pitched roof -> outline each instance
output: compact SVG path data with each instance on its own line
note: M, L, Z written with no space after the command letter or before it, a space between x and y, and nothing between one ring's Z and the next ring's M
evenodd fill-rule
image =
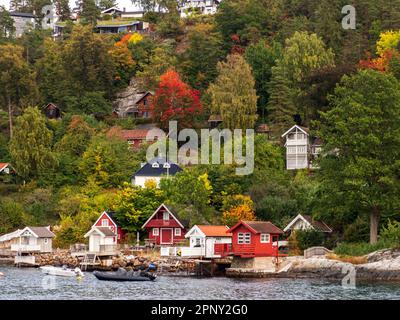
M167 162L165 158L162 158L158 157L160 158L155 158L153 159L138 170L132 177L138 176L153 177L159 177L163 175L174 175L183 170L176 164L171 162ZM169 168L168 168L164 166L168 164L169 164ZM157 164L154 166L152 165Z
M2 172L8 165L9 167L9 163L0 163L0 172Z
M184 228L188 226L188 222L189 221L180 219L178 215L174 212L171 212L174 210L172 210L170 205L167 206L165 203L162 203L153 213L147 220L143 225L142 228L145 228L146 226L152 219L160 210L161 208L165 208L168 213L175 219L182 228Z
M108 227L94 227L96 228L106 236L115 236L116 234Z
M266 124L261 124L256 128L256 132L260 133L269 132L271 131L271 128Z
M223 121L221 115L211 115L208 120L208 122L214 122L218 121L221 122Z
M153 95L153 93L149 91L145 92L138 93L135 95L134 104L137 104L138 103L144 98L148 95Z
M309 130L308 128L297 125L295 125L292 127L283 134L282 133L282 137L286 136L286 135L292 131L292 130L297 128L298 129L304 133L308 135L309 135Z
M122 130L121 132L121 136L122 138L127 140L132 139L146 139L147 133L151 130L143 129L133 129L131 130Z
M311 215L298 214L284 229L285 232L291 229L292 225L293 225L300 219L304 221L315 230L323 232L332 232L332 229L323 222L314 220Z
M40 238L51 238L55 237L55 234L52 232L46 227L26 227L28 228L35 234Z
M35 18L35 15L32 13L27 13L12 11L13 12L9 12L10 16L15 16L29 18Z
M312 216L308 215L301 214L303 215L300 215L318 231L325 232L332 232L332 229L325 224L325 223L321 221L317 221L312 218Z
M315 138L312 144L314 146L322 146L324 144L323 140L317 137L318 138Z
M198 228L206 235L204 236L213 237L228 237L232 236L232 234L226 232L230 229L226 226L206 225L198 225Z
M279 228L275 226L275 225L268 221L239 221L236 225L229 229L230 233L231 232L235 229L241 225L243 225L248 228L255 233L260 233L279 234L283 234L284 232Z

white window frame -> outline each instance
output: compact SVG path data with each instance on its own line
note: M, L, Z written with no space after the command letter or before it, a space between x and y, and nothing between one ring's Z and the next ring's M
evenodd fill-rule
M152 235L155 236L159 236L159 228L153 228L152 231Z
M165 211L164 213L163 211L163 220L165 221L169 221L170 220L169 217L169 212Z
M181 229L179 228L175 228L174 231L174 236L181 236Z
M238 233L238 237L237 242L239 244L251 244L251 233Z
M260 236L260 243L270 243L270 238L271 238L270 234L264 233L263 232Z

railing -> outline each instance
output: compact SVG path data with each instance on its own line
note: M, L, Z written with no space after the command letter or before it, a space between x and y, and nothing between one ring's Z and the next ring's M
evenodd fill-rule
M182 247L181 250L181 256L184 257L195 257L204 256L205 254L205 248L201 247L193 247L195 248L189 247Z
M332 253L332 251L324 247L312 247L305 250L304 251L304 257L307 259L314 256L321 256L325 255L329 253Z
M254 255L255 251L255 247L252 245L240 245L235 248L232 253L235 255Z
M200 247L196 248L186 247L162 247L161 246L160 251L161 256L166 257L172 256L173 257L177 256L186 257L197 257L204 256L204 248Z
M170 219L172 220L155 219L148 223L147 227L175 227L176 223L175 220Z
M109 252L114 252L118 250L118 246L115 244L111 244L113 245L101 245L99 246L100 250L99 251L100 253Z
M32 252L35 251L40 251L41 249L40 245L36 245L12 244L11 247L11 251Z

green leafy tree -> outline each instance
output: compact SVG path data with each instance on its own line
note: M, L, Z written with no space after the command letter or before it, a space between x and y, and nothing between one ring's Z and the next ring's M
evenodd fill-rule
M4 109L8 111L9 119L9 125L10 137L13 133L13 123L12 119L15 111L22 107L35 102L37 91L34 79L35 76L23 56L23 48L19 46L8 44L4 45L0 45L0 92L1 104Z
M322 158L320 166L321 186L321 203L324 203L331 215L341 209L349 211L354 210L360 214L368 214L370 218L370 243L377 243L379 221L382 216L390 216L398 212L400 205L398 194L400 190L399 176L400 128L400 83L391 75L387 75L365 69L352 77L344 76L331 101L331 110L322 114L320 136L325 142L324 152L326 156Z
M267 116L265 111L269 98L268 88L272 73L272 68L275 64L275 61L280 57L282 49L280 44L275 42L271 45L268 45L266 41L261 41L256 44L251 45L246 49L245 56L246 61L248 62L252 69L253 73L256 83L256 89L258 97L258 107L259 113L264 120Z
M257 117L257 97L255 87L255 82L253 77L251 68L246 62L242 56L235 54L227 56L227 62L220 62L218 65L218 76L213 84L211 84L208 91L211 97L211 111L212 113L221 115L225 127L233 129L244 129L253 128Z
M6 39L8 39L12 37L15 31L14 22L9 13L5 8L4 6L0 6L0 42L1 42Z
M271 122L281 127L290 126L293 122L293 117L297 114L301 115L303 123L308 125L309 119L309 111L307 107L303 105L304 99L304 93L300 87L301 82L314 71L321 68L334 66L334 55L331 49L327 49L321 39L315 34L309 34L306 32L296 32L291 38L286 40L286 44L281 58L277 61L277 65L272 68L272 75L269 87L270 98L268 104L269 113Z
M37 108L30 107L25 110L23 114L17 118L14 134L10 142L10 153L12 157L14 166L19 175L26 179L30 179L37 178L55 165L55 161L54 156L51 150L52 133L46 126L46 121L44 117Z

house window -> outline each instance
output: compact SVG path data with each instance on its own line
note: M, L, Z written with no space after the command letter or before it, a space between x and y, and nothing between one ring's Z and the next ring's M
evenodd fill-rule
M238 244L250 244L251 242L251 234L249 233L238 233Z
M102 220L102 227L108 227L109 225L109 221L107 219L103 219L105 220Z
M159 229L157 228L153 228L153 236L159 236Z
M50 239L46 238L44 240L44 244L48 244L48 240Z
M168 212L164 212L163 215L163 220L168 221L169 219L169 213Z
M263 243L270 243L270 234L261 234L261 237L260 242Z
M173 235L177 236L181 236L181 229L179 228L175 228L175 234Z
M201 245L201 239L199 238L195 238L195 247L200 247Z
M147 99L144 99L143 101L143 105L146 106L147 104Z

